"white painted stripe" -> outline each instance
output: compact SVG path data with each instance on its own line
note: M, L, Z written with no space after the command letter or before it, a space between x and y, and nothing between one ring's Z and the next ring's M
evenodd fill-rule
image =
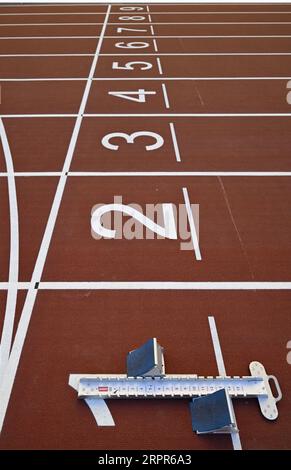
M255 80L288 80L291 78L291 74L290 76L270 76L266 77L260 76L251 76L235 77L237 76L230 77L226 76L214 77L208 76L210 77L149 77L135 77L134 80L143 80L141 81L147 80L151 81L152 80L167 80L178 81L182 80L207 81L221 81L228 80L232 81ZM96 81L124 81L128 80L132 81L132 78L124 77L101 77L97 78L97 77L93 79ZM0 79L0 81L10 80L12 79ZM48 80L54 80L53 78ZM84 80L83 78L78 80ZM18 80L22 80L22 79L15 79ZM39 79L42 80L47 80L45 79ZM57 80L62 80L61 78ZM159 61L159 58L156 59ZM30 79L23 79L26 80Z
M192 53L164 53L158 52L160 53L134 53L130 54L120 53L104 53L99 55L104 56L112 57L123 56L129 57L140 56L157 56L155 55L164 56L287 56L291 55L291 52L233 52L223 52L219 53L215 52L205 53L206 52Z
M76 117L79 115L75 114L3 114L5 115L0 115L0 118L53 118L72 117Z
M59 78L0 78L0 82L26 82L33 81L31 82L38 81L81 81L85 81L88 79L84 78L77 78L79 77L73 78L65 77L61 77Z
M258 81L263 80L291 80L291 75L289 76L283 76L263 77L259 76L239 77L223 77L225 76L217 77L152 77L135 77L134 80L149 81L163 80L170 81L193 81L233 81L256 80ZM0 82L14 82L45 81L86 81L86 78L75 78L64 77L60 78L0 78ZM132 81L132 78L128 77L95 77L92 81ZM161 75L163 73L161 69L160 71ZM156 60L159 61L159 58Z
M30 176L39 177L44 177L57 176L61 176L62 174L62 172L14 172L14 176L21 177L32 177ZM7 175L7 173L0 172L0 177L6 177Z
M175 130L174 123L169 123L170 130L173 143L173 145L175 153L176 160L177 162L181 162L181 158L178 144Z
M197 261L201 261L202 259L199 244L198 237L196 229L190 201L187 188L183 187L185 188L182 188L188 219L190 228L191 236L192 241L196 259Z
M219 176L228 177L272 177L291 177L291 171L224 171L137 171L128 172L124 171L79 171L69 171L67 175L75 177L95 177L93 176L102 177L139 177L137 176L146 177L172 177L183 176L192 177L190 176L199 177L207 177L211 176L215 177ZM50 177L61 176L62 172L14 172L14 177ZM0 172L0 177L7 177L7 172Z
M31 279L31 284L29 288L19 322L7 367L6 367L4 379L0 381L0 394L1 398L0 407L0 432L2 428L14 381L31 317L36 297L37 291L35 288L35 282L38 282L41 278L48 250L58 214L67 179L67 172L69 171L81 125L84 113L92 83L92 79L94 75L110 12L111 6L109 5L107 9L107 13L97 46L88 77L88 78L71 138L64 164L55 195L40 248Z
M190 11L168 12L170 11L158 12L152 11L151 14L154 15L158 14L167 15L177 15L181 14L192 15L201 15L205 14L210 15L220 15L227 14L231 15L244 14L282 14L291 14L291 11L285 11L280 11ZM18 13L0 13L0 16L49 16L70 15L101 15L105 16L106 12L69 12L42 12ZM125 14L134 16L134 12L113 12L110 16L117 15L125 15ZM150 16L147 12L142 12L143 15ZM10 7L14 5L12 5L4 5ZM43 6L42 4L37 6Z
M52 290L59 289L63 290L67 289L104 290L140 290L138 289L155 290L291 290L291 282L274 282L270 281L258 282L198 282L152 281L154 282L147 281L133 282L129 281L121 282L115 281L111 282L41 282L39 288Z
M143 118L148 117L199 117L203 118L232 117L290 117L291 113L160 113L126 114L94 113L86 114L82 115L88 118L113 117L119 117L117 118L126 117L139 117ZM47 118L51 117L55 118L68 117L77 117L77 114L2 114L0 118Z
M67 39L96 39L100 36L4 36L0 36L0 40L42 40Z
M156 59L157 60L158 70L160 75L163 75L163 72L160 59L158 56ZM157 77L157 79L161 79L161 77Z
M210 22L212 21L206 22L171 22L160 22L154 21L156 22L152 22L153 25L188 25L234 25L232 24L240 25L247 25L270 24L276 24L278 25L291 24L291 22L287 21L286 22L280 21L275 22L273 21L261 21L245 22L241 21L231 22L230 21L224 22ZM129 23L122 23L122 25L147 25L152 24L150 23L144 22L140 23L136 22L131 22ZM109 26L113 26L118 25L120 26L121 23L109 23Z
M290 38L291 35L280 35L275 35L156 35L153 37L160 39L178 39L182 38L187 39L215 39L254 38ZM71 36L67 36L62 36L0 36L0 40L28 40L43 39L47 40L60 39L95 39L100 36L81 36L75 35ZM124 39L148 39L148 36L125 36ZM120 39L120 36L106 36L105 39ZM153 40L155 49L157 52L157 45L155 39Z
M9 200L10 222L10 248L9 271L9 288L7 294L5 313L2 331L0 349L0 380L3 378L5 369L7 365L12 341L13 330L17 298L17 286L19 271L19 230L18 211L16 185L15 182L13 161L8 140L2 120L0 118L0 138L2 145L7 172L8 194Z
M215 354L218 371L220 376L227 376L223 358L218 335L215 323L215 321L214 317L210 316L208 318L211 335Z
M148 15L148 18L149 22L153 22L152 21L151 15Z
M85 117L146 117L207 117L205 118L214 117L274 117L290 117L291 113L151 113L145 114L147 113L136 114L138 113L132 114L108 114L104 113L96 114L92 113L90 114L84 114Z
M27 290L30 286L30 282L17 282L16 285L16 289L19 290ZM4 282L0 282L0 290L6 290L10 288L10 286L14 283Z
M154 30L152 25L150 25L150 28L152 36L154 36Z
M218 371L220 376L226 376L226 371L225 367L222 353L219 339L214 317L209 315L208 320L215 354L217 365ZM231 434L232 442L234 450L242 450L240 438L238 432L232 432ZM235 417L234 410L233 411L234 418ZM236 417L235 420L236 422Z
M16 58L31 57L93 57L95 53L56 53L58 54L52 53L49 53L45 54L0 54L0 58L5 58L12 57ZM83 79L86 80L86 78Z
M123 26L135 25L133 26L142 25L146 26L153 25L157 26L188 25L204 25L202 26L209 25L207 26L218 25L224 26L231 25L290 25L291 22L281 22L283 21L275 22L270 22L262 21L260 22L182 22L178 23L174 22L170 23L163 22L133 23L134 22L126 23L122 23L122 27ZM101 26L104 24L99 22L94 22L64 23L59 22L57 23L11 23L1 24L0 27L11 27L40 26L58 26L63 25L80 26L84 25L85 26L90 25ZM109 23L108 26L114 26L121 25L121 23Z
M177 281L94 281L75 282L73 281L55 282L44 282L39 283L38 290L196 290L208 290L223 291L228 290L232 291L258 290L280 291L291 290L291 282L287 281L265 281L259 282L249 281L205 281L201 282L197 281L193 282ZM21 282L17 284L17 288L23 290L28 290L31 286L31 282ZM0 290L7 290L10 284L6 282L0 282Z
M168 96L166 86L163 82L162 84L162 88L165 104L166 108L168 109L170 108Z
M37 26L62 26L67 25L74 26L74 25L78 26L85 25L83 26L92 25L100 25L103 23L90 22L86 22L82 23L82 22L75 23L71 23L67 22L63 23L59 22L61 23L12 23L0 24L0 28L3 27L18 27Z
M153 35L157 39L197 39L206 38L210 39L214 38L217 39L250 38L290 38L291 36L290 34L281 35L277 34L275 35ZM126 36L126 39L148 39L148 36ZM106 36L107 39L115 39L120 38L120 36Z
M69 12L46 12L42 13L40 12L36 12L22 13L24 12L18 13L0 13L0 16L65 16L70 15L68 16L75 15L101 15L105 16L107 12L101 13L103 12L73 12L67 11ZM46 6L44 5L37 5L40 6ZM9 5L9 7L10 7L14 5ZM4 6L5 5L0 5L0 6ZM23 5L18 5L21 6L25 6Z
M153 39L154 50L157 52L158 52L158 48L157 43L155 39Z

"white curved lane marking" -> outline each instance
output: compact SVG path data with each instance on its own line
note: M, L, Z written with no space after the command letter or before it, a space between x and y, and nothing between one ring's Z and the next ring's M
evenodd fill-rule
M9 278L5 314L0 347L0 377L3 377L4 371L8 361L11 347L17 297L17 288L19 272L19 227L18 214L17 197L14 170L13 161L4 125L2 120L0 117L0 137L2 144L7 172L8 191L10 216L10 249L9 272Z

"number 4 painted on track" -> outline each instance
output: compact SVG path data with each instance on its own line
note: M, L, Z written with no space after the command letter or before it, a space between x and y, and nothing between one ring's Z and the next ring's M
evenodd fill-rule
M114 91L116 92L110 91L107 94L112 95L120 98L129 100L134 101L140 103L145 103L146 101L146 95L154 95L157 93L154 91L145 91L144 89L140 89L136 91ZM137 97L132 96L137 94Z

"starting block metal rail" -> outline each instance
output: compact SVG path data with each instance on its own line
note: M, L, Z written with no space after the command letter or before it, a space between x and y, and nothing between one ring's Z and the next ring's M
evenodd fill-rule
M263 365L256 360L249 364L250 376L207 376L172 374L165 374L165 367L162 348L158 345L157 340L153 338L140 348L129 353L127 363L132 375L126 374L70 374L69 384L78 391L78 399L84 399L93 413L98 425L110 425L109 421L114 424L113 420L104 400L109 399L189 399L193 400L213 394L213 397L219 391L224 389L230 399L254 398L258 400L262 415L269 420L275 420L278 416L277 402L283 397L277 379L272 375L268 375ZM103 423L97 407L106 415L110 416L111 421L107 419ZM270 385L270 380L273 380L278 396L274 398ZM134 370L144 370L143 374L132 374Z

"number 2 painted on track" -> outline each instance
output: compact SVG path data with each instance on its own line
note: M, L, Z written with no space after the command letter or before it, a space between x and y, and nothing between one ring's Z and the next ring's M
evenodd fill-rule
M120 98L140 103L145 103L146 101L146 95L154 95L157 93L154 91L145 91L144 89L140 89L136 91L109 91L108 94ZM132 95L137 95L137 97L136 97Z
M108 229L102 225L101 218L103 215L112 211L118 211L132 217L153 232L165 238L173 239L177 239L176 225L173 207L172 203L163 203L162 206L165 225L164 227L155 223L155 222L134 208L128 205L114 203L112 204L102 205L92 211L91 218L91 228L94 235L100 236L105 238L114 239L116 234L116 230Z
M147 131L138 131L131 134L120 132L116 132L108 134L102 138L101 142L104 147L110 150L114 150L115 151L119 149L119 145L115 145L109 142L114 138L121 138L125 140L129 144L133 144L136 138L141 137L149 137L155 140L154 144L144 146L148 152L149 151L155 150L163 146L165 140L158 134L153 132Z

